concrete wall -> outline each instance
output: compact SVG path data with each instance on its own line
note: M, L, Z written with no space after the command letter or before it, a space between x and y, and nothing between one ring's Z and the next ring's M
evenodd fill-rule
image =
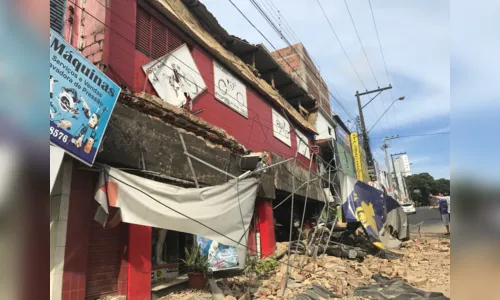
M62 164L57 178L53 188L50 200L50 286L50 300L58 300L62 299L63 272L65 263L66 241L68 218L69 201L73 163L73 159L66 157Z

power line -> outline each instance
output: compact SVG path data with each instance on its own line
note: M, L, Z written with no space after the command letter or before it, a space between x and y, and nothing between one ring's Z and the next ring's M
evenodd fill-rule
M366 90L368 90L365 84L361 78L354 65L348 55L337 34L323 8L319 0L316 0L324 15L332 31L343 51L351 66L358 78L361 83L365 89Z
M413 135L399 136L397 137L401 138L417 137L426 136L445 135L450 134L450 132L449 132L440 132L436 133L420 134ZM374 138L369 138L372 139L383 139L387 137L376 137Z
M346 0L344 0L345 5L347 9L349 15L354 28L359 42L361 46L363 51L369 67L373 76L378 87L380 87L380 84L379 84L372 67L367 54L364 46L362 42L358 31L351 13Z
M259 5L255 0L250 0L250 1L258 11L270 25L278 34L289 46L296 53L298 57L315 77L322 86L321 78L317 76L315 71L310 69L308 65L296 51L295 49L286 37L283 36L283 35L277 27L262 9ZM249 23L268 43L276 52L289 67L294 71L301 80L307 84L307 82L290 64L281 54L275 46L269 40L249 19L239 8L232 0L228 0L238 11ZM329 95L336 101L342 110L346 113L349 118L354 119L353 115L348 110L342 103L336 99L330 91L328 91Z
M368 0L371 13L373 22L375 29L378 42L382 57L384 65L387 78L388 81L390 85L391 83L390 78L388 72L388 70L386 62L385 57L380 39L377 26L376 23L372 6L371 1L372 0Z

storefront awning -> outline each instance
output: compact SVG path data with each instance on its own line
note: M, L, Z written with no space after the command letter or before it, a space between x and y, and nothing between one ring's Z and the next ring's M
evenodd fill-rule
M101 205L95 219L102 224L106 223L110 206L119 208L121 217L123 222L179 231L201 236L229 246L235 246L240 243L246 246L245 232L249 226L253 215L258 186L258 179L252 178L247 178L240 181L233 180L221 185L202 188L183 188L133 175L114 168L108 167L101 173L94 199Z

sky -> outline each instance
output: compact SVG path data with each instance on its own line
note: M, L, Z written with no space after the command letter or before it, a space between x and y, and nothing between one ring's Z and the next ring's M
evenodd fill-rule
M326 81L330 92L337 100L331 99L332 110L346 122L352 116L358 116L355 92L375 89L392 84L393 90L385 91L363 110L367 129L371 128L393 101L403 95L405 100L396 102L370 132L371 147L376 159L385 170L384 153L380 147L384 137L398 135L402 137L388 142L389 154L407 152L413 174L427 172L435 178L450 178L450 134L432 135L436 133L450 132L450 73L459 80L464 80L475 62L461 59L471 54L464 51L450 55L450 1L436 0L403 1L389 0L371 0L374 15L387 68L386 72L368 0L346 1L359 35L359 40L344 1L319 0L333 28L331 29L316 0L255 0L273 20L292 43L302 42ZM232 0L272 44L267 43L263 36L226 0L201 0L229 33L255 44L263 42L270 51L288 46L248 0ZM364 104L372 98L368 95L361 98ZM450 70L450 60L459 62ZM344 111L336 101L341 102L348 112ZM468 105L464 105L464 112L468 111ZM422 134L426 136L407 137ZM362 47L366 50L367 61Z

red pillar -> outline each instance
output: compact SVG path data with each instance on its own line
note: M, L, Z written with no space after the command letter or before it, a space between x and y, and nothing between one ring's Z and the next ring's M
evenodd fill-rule
M151 227L132 224L129 224L129 235L128 266L128 289L127 300L149 300L151 297L151 270L152 266L151 262L152 240L152 229Z
M258 224L260 235L261 253L262 257L266 257L274 253L276 244L275 240L274 227L273 214L272 201L262 200L258 200Z

